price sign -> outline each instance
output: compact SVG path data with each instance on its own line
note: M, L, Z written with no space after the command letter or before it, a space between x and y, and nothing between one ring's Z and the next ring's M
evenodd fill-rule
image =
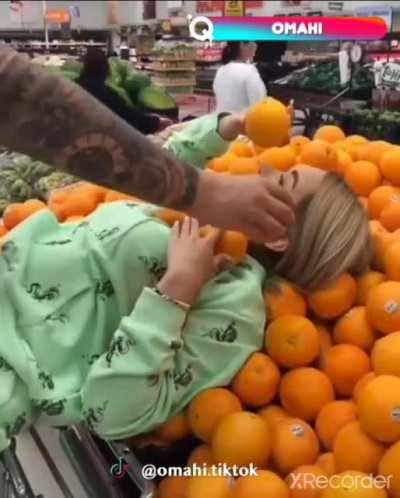
M245 15L245 2L243 1L225 1L224 8L224 15L227 16L236 16L240 17Z
M387 87L393 89L400 89L400 64L391 62L385 64L381 67L379 76L378 77L379 86Z
M45 17L46 22L50 24L66 24L70 22L70 13L66 10L51 10L46 12Z

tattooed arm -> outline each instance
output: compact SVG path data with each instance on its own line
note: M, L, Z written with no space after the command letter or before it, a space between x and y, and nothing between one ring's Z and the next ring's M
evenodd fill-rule
M199 172L194 168L186 165L171 154L158 148L95 99L73 83L27 61L21 56L8 48L0 47L0 142L7 147L43 161L76 176L124 192L133 194L150 202L184 208L190 207L194 202L199 181Z
M0 46L0 143L8 148L28 155L86 180L139 197L149 202L186 211L201 222L224 228L243 231L255 241L266 242L284 236L287 227L294 219L289 195L266 178L256 177L239 179L210 172L201 172L181 161L177 157L153 144L137 131L76 85L29 62L25 58L4 46Z

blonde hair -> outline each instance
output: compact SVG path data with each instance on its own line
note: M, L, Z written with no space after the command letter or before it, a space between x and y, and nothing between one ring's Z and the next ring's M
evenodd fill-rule
M329 173L324 177L316 194L304 201L297 211L296 222L289 228L289 247L285 253L278 262L276 268L277 273L291 281L305 291L311 291L321 287L338 277L342 272L360 273L366 270L370 263L372 255L372 244L369 231L369 224L364 209L356 196L339 176L333 173Z

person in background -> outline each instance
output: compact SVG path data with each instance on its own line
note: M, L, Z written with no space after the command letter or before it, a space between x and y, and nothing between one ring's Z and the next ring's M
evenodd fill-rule
M84 89L95 97L115 113L135 128L144 134L152 134L157 132L172 124L171 120L147 113L128 107L121 97L111 88L107 85L106 80L110 73L110 68L108 60L104 52L95 48L90 48L85 54L83 62L83 68L77 83Z
M216 100L216 108L217 112L240 112L244 111L252 105L266 97L266 89L257 69L253 64L257 48L257 44L253 42L228 42L223 50L222 59L222 65L218 70L215 77L213 87Z

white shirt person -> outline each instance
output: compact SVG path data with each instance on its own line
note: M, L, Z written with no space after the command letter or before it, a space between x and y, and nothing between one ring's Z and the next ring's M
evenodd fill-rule
M235 113L244 111L252 105L266 97L266 89L257 69L252 63L257 48L257 44L253 42L228 42L224 49L222 59L223 64L218 70L215 77L213 87L216 100L216 110L218 113L223 112Z

